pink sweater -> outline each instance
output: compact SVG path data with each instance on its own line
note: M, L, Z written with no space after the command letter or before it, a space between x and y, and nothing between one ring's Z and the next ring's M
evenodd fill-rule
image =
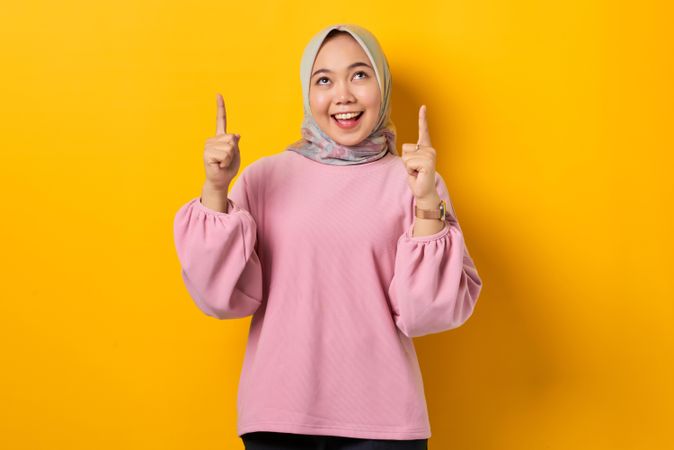
M457 328L470 317L483 284L466 247L443 178L436 172L436 188L449 207L447 222L440 232L427 236L412 237L414 197L408 185L406 169L400 157L390 154L374 162L349 166L327 165L288 150L260 159L245 167L229 191L229 213L210 210L195 197L178 210L174 224L174 238L184 282L193 301L205 314L222 320L252 316L239 385L237 405L237 434L260 431L382 439L423 439L431 436L423 383L412 338Z

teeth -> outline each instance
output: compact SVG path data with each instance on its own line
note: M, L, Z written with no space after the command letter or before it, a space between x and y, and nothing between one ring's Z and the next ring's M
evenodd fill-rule
M349 119L357 116L361 113L359 112L357 113L353 113L337 114L334 116L338 119Z

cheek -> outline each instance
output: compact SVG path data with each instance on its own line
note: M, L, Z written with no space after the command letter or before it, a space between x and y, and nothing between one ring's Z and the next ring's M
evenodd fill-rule
M379 92L377 88L373 89L368 89L363 92L361 98L362 103L369 108L373 109L378 110L379 106L380 100Z
M319 93L310 93L310 106L312 107L312 111L316 113L327 113L329 104L329 100L328 100L326 95L322 93L318 92Z

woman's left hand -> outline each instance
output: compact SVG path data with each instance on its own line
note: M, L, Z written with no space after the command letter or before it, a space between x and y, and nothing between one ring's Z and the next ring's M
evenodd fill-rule
M419 111L419 138L418 143L420 149L416 150L416 144L406 143L402 145L402 159L407 169L409 186L416 199L417 205L425 204L436 205L441 201L435 186L436 158L436 151L431 145L431 143L426 115L426 106L422 105Z

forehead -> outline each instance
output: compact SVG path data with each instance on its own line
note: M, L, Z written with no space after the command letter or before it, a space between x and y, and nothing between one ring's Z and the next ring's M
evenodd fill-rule
M338 68L345 67L357 60L369 63L369 59L366 53L360 45L351 35L340 34L323 42L314 62L314 68Z

